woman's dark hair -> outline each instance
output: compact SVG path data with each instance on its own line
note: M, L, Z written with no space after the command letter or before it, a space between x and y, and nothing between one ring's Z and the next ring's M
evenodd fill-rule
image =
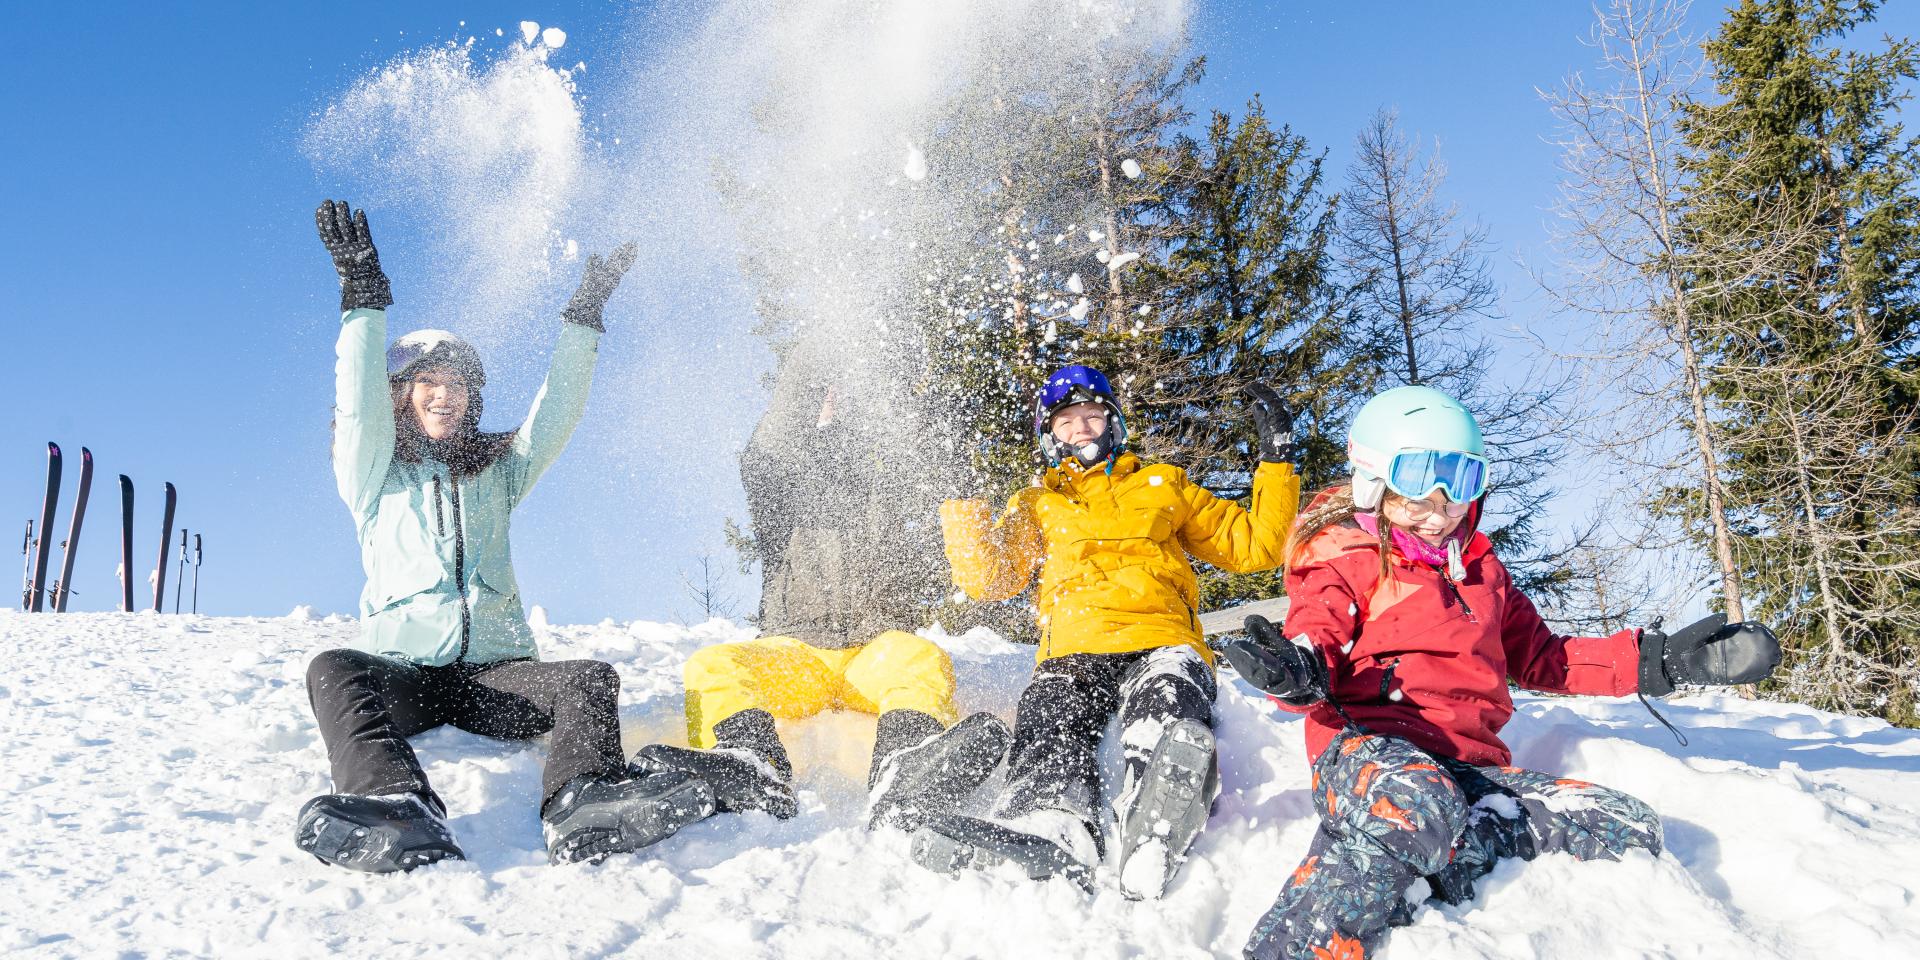
M428 455L448 464L454 476L471 476L480 473L497 461L510 449L517 430L500 433L484 433L477 429L484 403L478 390L469 390L469 402L460 430L454 437L440 441L431 440L420 429L411 406L412 379L402 378L389 383L395 427L395 460L415 464Z

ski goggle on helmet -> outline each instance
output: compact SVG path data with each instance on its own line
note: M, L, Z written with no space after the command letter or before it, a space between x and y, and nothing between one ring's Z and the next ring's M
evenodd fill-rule
M471 390L477 390L485 386L486 378L478 353L470 344L451 332L434 329L424 329L407 334L394 342L387 350L387 367L389 380L399 380L426 366L445 366L453 370Z
M1101 372L1083 365L1073 365L1062 368L1047 378L1037 398L1034 428L1042 452L1049 466L1057 466L1070 456L1088 468L1115 455L1122 449L1126 438L1126 425L1108 380ZM1102 404L1108 415L1107 426L1101 435L1086 443L1070 446L1056 439L1051 430L1051 419L1060 411L1076 404L1088 402Z
M1410 386L1385 391L1368 401L1356 416L1348 433L1348 455L1353 467L1353 494L1356 507L1363 510L1376 509L1388 488L1410 499L1422 499L1438 488L1454 503L1468 503L1484 495L1488 488L1489 468L1480 427L1472 414L1456 400L1430 387Z

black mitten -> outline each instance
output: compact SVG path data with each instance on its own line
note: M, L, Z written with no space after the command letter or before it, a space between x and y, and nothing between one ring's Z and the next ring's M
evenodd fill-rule
M1658 697L1672 692L1680 684L1709 685L1732 685L1757 682L1769 676L1781 660L1779 641L1768 627L1757 622L1728 623L1724 614L1713 614L1668 637L1657 624L1641 631L1640 693Z
M385 308L393 303L389 281L381 267L364 210L353 211L347 202L326 200L316 209L316 223L319 234L333 261L341 283L343 312L359 308Z
M1327 669L1316 650L1289 642L1266 618L1254 615L1245 620L1246 636L1221 644L1220 651L1240 675L1251 685L1293 706L1308 706L1326 699L1329 685Z
M1255 382L1244 388L1250 400L1250 410L1258 440L1258 457L1261 462L1278 463L1291 462L1294 455L1293 432L1293 415L1285 406L1277 392L1267 384Z
M569 303L562 311L563 321L587 327L603 333L605 329L602 316L604 308L623 277L637 257L638 249L635 243L629 242L620 246L604 258L596 254L589 255L581 281Z

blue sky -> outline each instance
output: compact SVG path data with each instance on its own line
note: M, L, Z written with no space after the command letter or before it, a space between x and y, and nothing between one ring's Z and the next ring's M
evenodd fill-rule
M367 71L414 48L532 20L566 29L565 60L618 64L661 24L647 4L344 2L326 4L199 4L173 15L148 4L44 6L20 24L29 30L0 63L0 87L9 91L7 149L0 153L9 227L0 233L0 288L8 304L7 362L0 388L0 524L12 537L39 508L44 442L55 439L69 452L68 502L81 445L93 448L99 472L81 549L73 609L111 609L117 598L116 473L133 475L140 493L136 553L142 577L157 545L161 481L181 488L179 523L206 536L202 612L277 615L303 603L323 612L353 612L362 578L350 520L334 492L326 457L336 290L330 266L312 233L311 208L340 187L316 171L297 143L312 114ZM1509 323L1557 325L1511 258L1539 255L1555 181L1551 118L1534 92L1591 61L1579 40L1591 16L1586 3L1313 2L1201 3L1195 45L1211 62L1193 107L1235 110L1260 92L1271 116L1328 149L1337 184L1354 134L1378 106L1397 105L1406 128L1441 142L1454 199L1490 227ZM713 462L691 479L645 460L613 425L633 420L632 391L600 391L573 446L515 519L516 564L527 598L564 622L684 616L693 610L678 579L705 552L727 563L718 525L741 508L729 453L743 440L758 398L719 398L727 408L709 422ZM431 296L432 278L406 242L433 228L400 220L375 232L400 295ZM659 367L658 327L622 317L617 298L602 372ZM488 392L489 411L521 409L538 384L538 363L505 363ZM1875 32L1920 35L1920 4L1894 3ZM629 313L682 297L674 290L622 290ZM525 309L556 317L566 290ZM579 88L591 106L600 75L589 69ZM1694 17L1706 27L1719 15L1717 5L1700 3ZM742 362L761 362L757 344L739 343ZM526 357L541 357L551 340L524 345ZM738 584L740 607L748 608L753 586Z

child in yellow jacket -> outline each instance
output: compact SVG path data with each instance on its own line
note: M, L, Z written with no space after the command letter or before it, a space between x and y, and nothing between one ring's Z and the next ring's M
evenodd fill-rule
M998 523L981 500L948 501L942 508L943 535L956 584L976 600L1004 600L1019 594L1039 571L1036 601L1041 634L1037 669L1018 706L1005 788L990 820L952 814L925 822L914 834L913 858L937 872L1015 862L1036 880L1061 874L1090 887L1091 869L1103 856L1096 750L1110 718L1119 713L1126 775L1114 808L1120 823L1118 868L1123 892L1134 898L1160 896L1206 819L1219 783L1211 723L1216 680L1198 617L1198 584L1192 558L1238 573L1278 568L1298 504L1299 480L1285 458L1291 447L1291 419L1270 387L1250 389L1260 446L1250 510L1216 498L1174 466L1146 463L1124 450L1125 422L1106 377L1088 366L1069 366L1049 377L1036 406L1035 432L1050 466L1039 485L1016 493Z

